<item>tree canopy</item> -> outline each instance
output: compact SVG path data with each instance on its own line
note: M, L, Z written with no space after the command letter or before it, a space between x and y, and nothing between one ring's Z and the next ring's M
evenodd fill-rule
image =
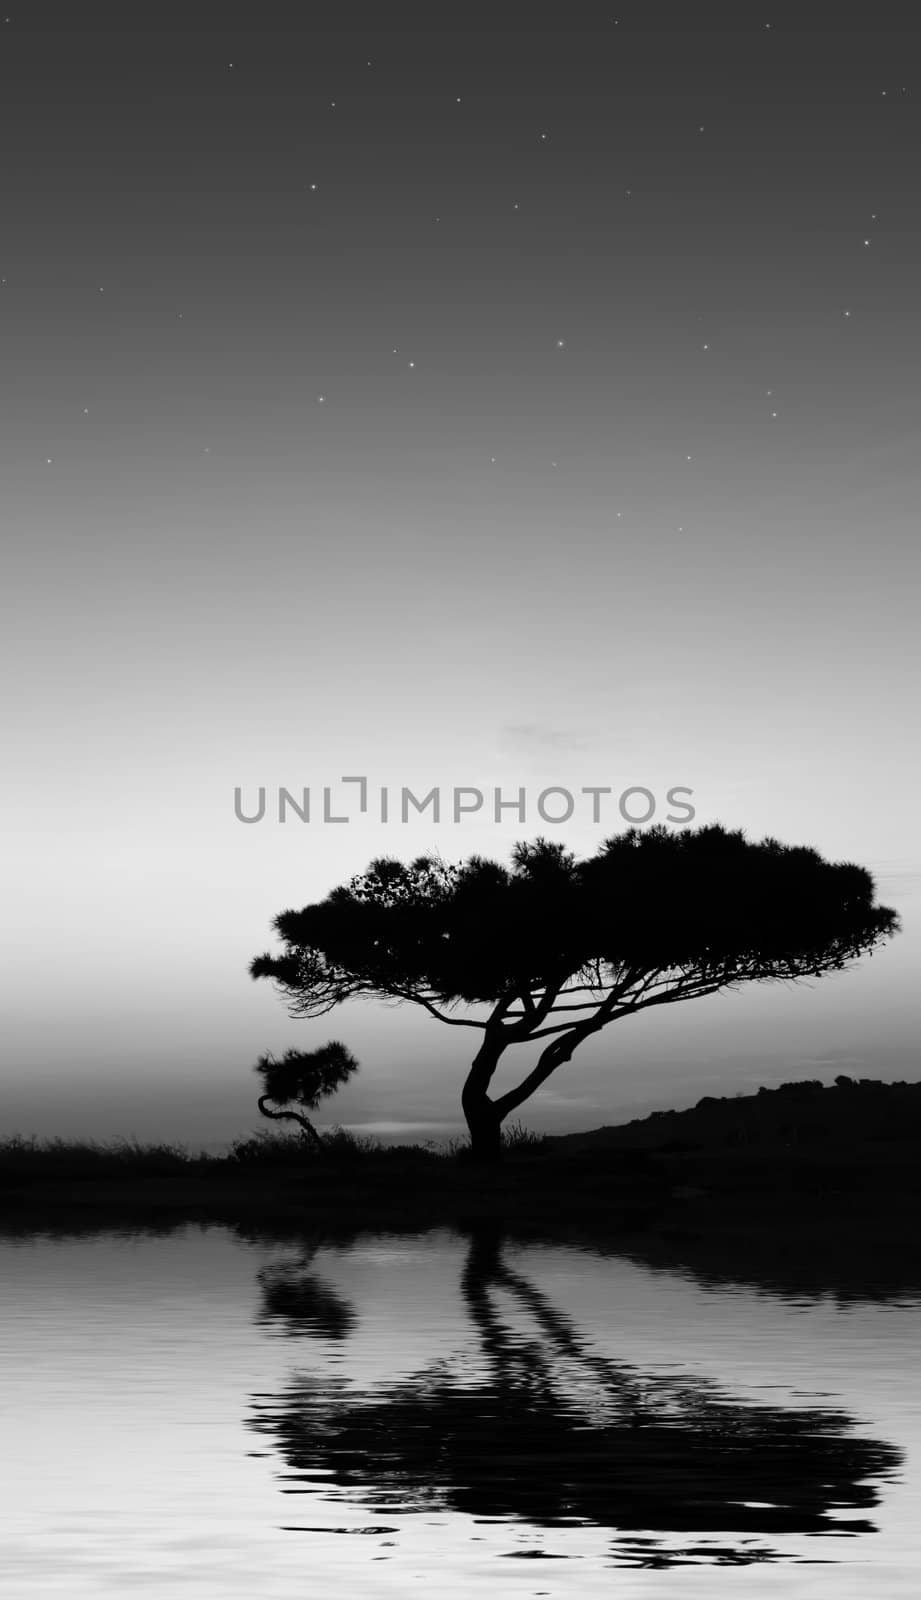
M656 1005L715 993L750 981L800 980L843 968L898 931L897 913L876 903L873 876L858 864L826 862L812 847L786 845L773 838L755 841L715 823L695 829L631 828L604 841L595 855L580 861L561 844L543 839L516 844L509 867L475 854L456 867L427 855L408 864L385 857L314 905L282 912L273 923L284 949L255 958L249 972L275 980L295 1016L318 1017L357 995L414 1003L448 1025L478 1028L484 1037L463 1095L466 1118L496 1125L534 1091L588 1036L619 1017ZM502 1052L510 1045L550 1039L533 1071L511 1092L491 1102L485 1092Z

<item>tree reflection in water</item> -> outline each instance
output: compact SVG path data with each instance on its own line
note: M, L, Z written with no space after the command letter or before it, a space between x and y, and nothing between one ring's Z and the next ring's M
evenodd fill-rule
M352 1305L307 1268L303 1259L290 1266L273 1266L265 1269L257 1275L262 1293L262 1304L258 1322L275 1325L292 1336L310 1334L333 1340L344 1340L353 1329L356 1319Z
M294 1475L304 1477L303 1492L333 1494L387 1515L440 1508L481 1520L510 1520L541 1528L588 1525L617 1532L616 1556L632 1565L665 1566L692 1560L739 1564L780 1559L780 1553L750 1542L754 1534L854 1535L875 1530L864 1514L879 1498L874 1482L892 1476L902 1457L892 1445L853 1434L852 1421L842 1410L789 1408L733 1400L707 1380L648 1374L593 1353L572 1322L522 1271L503 1262L501 1227L481 1222L472 1227L461 1283L463 1298L480 1341L480 1360L442 1359L385 1389L360 1390L340 1376L297 1381L274 1403L263 1400L251 1425L271 1437ZM263 1274L264 1316L281 1321L288 1331L344 1339L351 1326L350 1308L315 1276L298 1268ZM715 1535L717 1542L680 1547L664 1534ZM534 1326L530 1336L516 1326L523 1312Z

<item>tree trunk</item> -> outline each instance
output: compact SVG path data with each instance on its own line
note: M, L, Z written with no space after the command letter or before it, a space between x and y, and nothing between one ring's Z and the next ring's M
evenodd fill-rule
M473 1107L465 1105L464 1109L470 1136L472 1159L478 1163L493 1164L500 1160L502 1147L501 1134L501 1122L488 1098L484 1096L482 1103Z
M296 1121L313 1142L315 1146L320 1152L324 1152L326 1147L322 1138L317 1130L305 1115L301 1112L289 1110L273 1110L268 1105L268 1096L260 1096L258 1100L258 1108L263 1115L274 1120L291 1120Z
M487 1034L473 1062L462 1092L462 1105L470 1136L472 1159L478 1163L493 1164L499 1161L501 1156L501 1116L486 1092L504 1047L505 1040Z

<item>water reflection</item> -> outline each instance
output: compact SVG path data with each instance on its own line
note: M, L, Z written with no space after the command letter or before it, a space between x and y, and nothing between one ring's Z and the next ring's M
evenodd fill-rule
M459 1288L478 1342L475 1356L447 1356L386 1387L360 1387L342 1375L298 1377L277 1399L260 1399L250 1425L269 1436L287 1464L286 1490L347 1500L379 1516L436 1509L454 1511L482 1521L510 1520L538 1528L589 1525L615 1533L614 1556L626 1564L661 1567L702 1560L734 1565L781 1559L781 1551L754 1541L754 1535L857 1535L875 1530L866 1513L878 1503L878 1483L893 1474L902 1457L891 1445L855 1434L852 1419L842 1410L775 1406L739 1400L704 1379L656 1374L593 1352L573 1321L524 1271L504 1260L502 1228L486 1221L471 1227ZM349 1307L307 1266L291 1265L263 1275L263 1316L292 1333L345 1340L352 1326Z
M263 1297L257 1321L278 1326L291 1336L310 1332L332 1340L344 1340L353 1329L356 1320L353 1308L346 1300L309 1269L305 1261L270 1265L256 1275Z

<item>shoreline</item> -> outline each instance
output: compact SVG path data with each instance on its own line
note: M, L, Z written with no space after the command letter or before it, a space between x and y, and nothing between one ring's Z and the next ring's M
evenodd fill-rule
M361 1237L423 1234L437 1229L466 1235L479 1228L497 1229L509 1244L585 1249L593 1258L626 1257L646 1269L690 1276L709 1286L729 1285L796 1298L830 1294L843 1301L881 1301L921 1295L921 1153L913 1143L900 1152L901 1159L850 1170L844 1187L840 1171L820 1173L814 1163L746 1162L744 1174L681 1156L660 1156L624 1171L601 1163L520 1156L487 1177L459 1163L437 1175L421 1161L397 1174L372 1159L373 1171L344 1167L334 1172L205 1172L199 1174L45 1180L6 1177L0 1190L0 1237L23 1243L43 1238L74 1239L105 1234L165 1236L186 1228L223 1228L247 1244L286 1244L297 1250L348 1246Z
M868 1154L865 1148L826 1154L769 1151L721 1153L605 1151L511 1153L493 1168L426 1155L377 1153L347 1160L320 1160L249 1167L218 1158L161 1173L111 1169L94 1173L0 1171L0 1225L43 1215L63 1219L69 1214L149 1215L166 1219L236 1223L266 1217L330 1226L340 1222L362 1227L402 1223L423 1227L486 1215L516 1222L590 1224L624 1232L687 1226L715 1234L771 1232L791 1227L878 1233L914 1241L921 1230L921 1148L911 1139Z

